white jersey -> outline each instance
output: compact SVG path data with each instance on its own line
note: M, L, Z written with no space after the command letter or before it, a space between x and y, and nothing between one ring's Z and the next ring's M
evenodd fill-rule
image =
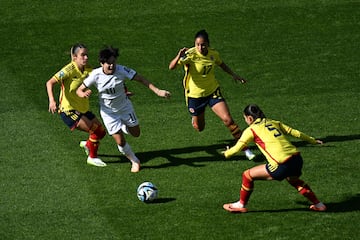
M99 101L100 105L102 111L109 112L118 112L128 104L128 99L125 92L124 83L126 79L132 80L135 75L136 75L136 71L121 65L116 65L116 68L113 74L107 75L103 72L102 67L97 68L93 70L89 76L83 82L86 87L89 87L93 85L97 88L99 97Z
M88 77L84 80L83 84L87 87L95 86L98 90L100 109L100 113L104 123L110 135L117 133L125 127L132 127L138 125L138 121L132 104L125 92L124 83L126 79L132 80L136 73L136 71L121 65L116 65L116 68L113 74L107 75L103 72L102 67L94 69Z

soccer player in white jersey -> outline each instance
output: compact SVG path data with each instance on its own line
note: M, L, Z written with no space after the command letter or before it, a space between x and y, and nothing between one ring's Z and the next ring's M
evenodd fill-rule
M125 80L134 80L139 82L146 86L160 97L169 98L171 94L168 91L159 89L144 77L139 74L134 70L116 63L119 53L118 48L108 47L100 51L99 56L99 60L101 67L94 69L91 73L78 88L76 93L77 93L79 97L88 98L92 92L89 88L94 85L97 89L99 94L100 112L101 116L109 134L112 135L118 146L119 151L127 157L132 162L131 172L139 172L140 168L140 161L133 152L129 144L125 141L124 133L129 134L135 137L140 137L140 130L139 123L132 104L125 92L124 84Z

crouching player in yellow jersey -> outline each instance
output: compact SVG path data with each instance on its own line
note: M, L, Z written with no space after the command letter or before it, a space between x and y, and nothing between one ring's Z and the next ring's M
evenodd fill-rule
M87 65L88 59L88 52L86 47L82 44L76 44L71 49L71 55L72 61L55 74L52 78L48 80L46 84L49 101L49 112L54 113L58 111L63 121L71 130L78 129L89 133L89 137L87 141L82 141L81 147L84 147L87 154L88 154L87 163L91 165L102 167L107 165L99 159L97 154L99 142L106 134L105 130L100 122L93 113L89 111L89 99L77 96L76 91L83 81L89 74L93 70ZM54 97L53 90L55 84L61 84L61 87L59 101L59 109Z
M299 178L302 173L303 160L297 149L286 139L285 135L290 135L294 137L299 138L313 144L323 144L322 140L317 140L280 122L266 118L261 109L256 105L248 105L244 110L244 118L249 127L245 129L241 137L238 141L235 146L224 151L225 158L229 158L238 152L250 142L255 142L258 147L265 156L267 160L267 164L263 164L249 169L243 172L242 179L242 186L240 192L240 200L236 202L222 205L224 209L230 212L247 212L246 206L254 187L254 180L276 180L280 181L286 179L299 193L305 197L312 203L310 209L316 211L325 211L326 207L323 203L319 201L309 186Z
M192 117L192 124L195 129L200 132L204 130L205 126L205 110L208 105L216 115L222 120L224 124L229 130L235 139L239 139L241 135L241 130L232 117L228 106L220 91L220 86L215 76L215 66L219 66L222 70L231 75L234 80L243 83L247 81L233 72L222 60L219 55L218 51L210 47L210 42L208 34L205 30L201 30L196 33L194 42L195 46L189 49L185 48L180 49L178 53L169 65L169 69L172 70L179 66L183 66L185 71L183 86L185 90L185 96L188 109L189 112ZM250 150L245 148L244 150L246 157L250 160L256 157Z

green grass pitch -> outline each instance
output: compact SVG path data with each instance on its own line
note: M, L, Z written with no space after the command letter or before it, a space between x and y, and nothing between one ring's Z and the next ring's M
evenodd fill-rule
M0 115L1 132L0 136L0 239L247 239L356 239L359 235L360 214L359 153L360 126L359 122L360 4L359 0L338 0L200 1L128 1L79 1L3 0L0 4L0 76L1 82ZM193 35L203 27L209 32L211 45L219 51L223 60L235 71L249 81L246 85L235 84L228 75L218 70L217 75L233 116L242 128L246 127L240 111L249 103L258 103L267 116L284 122L326 142L325 146L313 146L294 140L304 158L303 179L308 182L321 200L329 206L326 213L308 212L309 203L285 182L256 182L247 214L229 214L222 209L222 204L237 200L242 171L260 163L247 161L242 154L226 161L219 153L232 141L229 132L208 108L206 115L207 125L204 132L198 134L192 128L183 97L182 82L183 70L168 71L168 63L182 46L193 46ZM76 131L71 133L57 115L49 115L45 83L54 73L69 61L69 49L75 42L83 42L88 46L91 65L97 66L97 53L105 44L120 47L119 63L133 68L160 87L173 92L169 101L157 97L150 91L136 83L129 82L128 87L136 94L132 99L143 130L140 138L126 138L143 163L143 170L137 174L130 173L130 165L126 159L120 156L113 140L108 136L102 141L99 152L108 165L105 169L86 165L85 157L77 142L86 138L86 134ZM152 204L144 204L136 198L136 188L142 181L152 181L159 189L159 200ZM96 95L91 98L91 108L99 117ZM261 153L252 145L254 152Z

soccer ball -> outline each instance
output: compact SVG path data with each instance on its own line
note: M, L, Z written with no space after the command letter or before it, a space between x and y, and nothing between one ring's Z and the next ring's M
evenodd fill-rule
M158 196L158 190L156 186L153 183L149 182L144 182L138 186L137 191L137 196L139 200L146 203L151 202L157 198Z

